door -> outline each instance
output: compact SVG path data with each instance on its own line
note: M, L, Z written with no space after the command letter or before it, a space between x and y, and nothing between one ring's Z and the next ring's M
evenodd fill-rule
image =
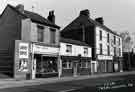
M92 63L91 68L91 72L93 75L96 71L95 70L96 66L95 68L95 63Z
M74 62L73 67L73 76L76 77L77 75L78 63L76 62Z

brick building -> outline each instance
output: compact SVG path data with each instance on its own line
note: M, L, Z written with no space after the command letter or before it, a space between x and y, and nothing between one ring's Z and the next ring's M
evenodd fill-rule
M49 12L48 19L45 18L36 13L24 10L24 6L23 5L19 5L15 7L10 5L7 5L0 17L0 33L1 31L0 38L0 43L2 43L0 46L0 73L6 74L9 76L16 78L26 78L26 74L30 74L34 78L35 76L39 77L43 77L54 76L58 75L57 66L59 47L59 31L60 27L55 24L55 18L53 10Z

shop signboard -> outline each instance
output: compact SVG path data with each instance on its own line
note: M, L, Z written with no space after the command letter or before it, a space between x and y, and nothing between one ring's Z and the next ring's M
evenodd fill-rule
M111 56L99 55L98 54L98 59L101 60L113 60L113 57Z
M58 54L59 52L59 48L58 47L44 46L33 44L33 52L37 54Z

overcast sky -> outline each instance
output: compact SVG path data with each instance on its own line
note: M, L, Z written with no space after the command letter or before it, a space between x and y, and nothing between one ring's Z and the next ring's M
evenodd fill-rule
M89 9L90 11L90 15L92 19L102 16L104 18L104 22L106 26L107 26L111 29L118 32L123 31L135 32L135 0L0 0L0 14L8 3L14 5L20 4L24 4L25 9L31 11L32 9L32 4L34 7L33 11L40 13L41 15L46 17L48 16L48 12L49 10L53 10L55 11L56 19L56 24L62 27L62 28L64 27L77 17L79 14L80 10L85 9Z

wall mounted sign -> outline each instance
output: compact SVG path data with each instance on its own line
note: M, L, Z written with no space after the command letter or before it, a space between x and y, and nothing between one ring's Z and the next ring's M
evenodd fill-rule
M19 44L19 58L29 58L29 44L27 43L22 43L24 42L20 43Z
M33 52L37 54L58 54L59 50L59 48L55 47L44 46L38 45L33 44Z
M113 60L113 57L111 56L99 55L98 54L98 59L101 60Z

